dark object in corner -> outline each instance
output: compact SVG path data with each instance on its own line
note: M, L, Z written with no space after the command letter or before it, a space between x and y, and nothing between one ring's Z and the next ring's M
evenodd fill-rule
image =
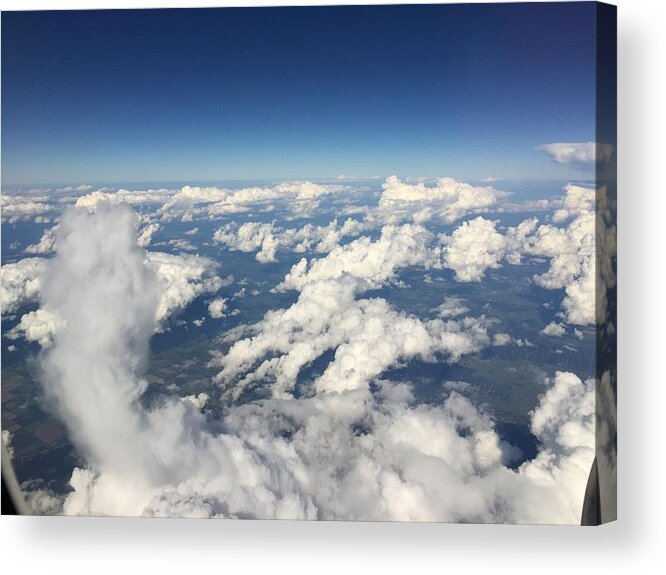
M581 518L581 526L597 526L601 524L601 513L600 498L599 481L596 456L591 468L586 487Z

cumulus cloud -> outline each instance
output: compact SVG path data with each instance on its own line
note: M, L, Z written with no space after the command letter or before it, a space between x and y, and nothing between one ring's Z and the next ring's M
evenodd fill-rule
M227 300L224 298L217 298L210 302L208 306L208 310L210 317L214 319L218 319L224 316L227 308Z
M55 230L57 226L45 230L42 235L39 242L30 245L26 247L25 252L31 254L46 254L52 252L55 248Z
M533 235L527 238L527 252L533 255L542 255L550 258L549 269L544 273L533 277L536 284L547 289L565 289L565 296L562 305L567 322L577 324L594 324L595 314L595 213L584 211L565 228L561 228L548 224L539 226Z
M513 341L510 335L506 333L497 333L493 335L493 339L492 346L502 346L510 344Z
M335 357L315 384L318 392L340 392L362 388L371 379L402 360L416 358L432 362L438 355L455 362L464 354L472 353L491 344L489 332L495 323L483 317L444 321L436 319L425 322L411 315L395 311L386 300L379 298L355 300L362 284L359 279L346 276L339 279L328 279L309 282L303 288L296 303L287 309L270 311L262 321L251 327L252 336L236 342L226 354L219 356L210 363L223 369L216 378L235 398L248 386L254 384L264 385L271 380L274 397L290 396L302 368L329 350L335 350Z
M184 396L182 400L189 403L199 410L202 410L205 406L209 399L209 394L202 392L196 395L192 395Z
M2 193L0 196L0 200L2 223L13 223L32 219L49 214L54 211L54 207L50 202L51 199L46 195L37 195L33 194L19 195L13 195Z
M72 185L57 189L58 191L65 192L72 192L83 193L91 190L93 186L85 184L81 184L77 186L72 186Z
M257 251L256 259L263 263L276 261L276 250L281 249L289 249L298 253L311 250L321 253L329 252L338 245L341 239L348 236L357 236L369 227L365 224L349 217L340 227L335 219L325 226L315 226L309 223L300 228L283 228L272 223L247 222L241 225L235 224L227 224L214 232L213 240L231 249L246 252Z
M239 226L230 223L214 232L213 240L230 248L241 251L246 252L258 251L256 258L259 261L264 263L274 261L278 243L274 235L275 227L273 223L262 223L248 222Z
M444 236L441 241L446 246L443 253L443 266L455 272L457 281L466 282L481 281L486 270L490 268L494 269L500 267L499 262L504 256L507 244L504 236L495 230L495 222L478 217L470 221L464 222L454 231L450 237Z
M41 277L45 264L45 260L41 258L26 258L14 263L3 265L0 269L1 282L0 287L0 298L2 305L2 315L14 313L24 304L35 299L39 293L41 282Z
M559 337L563 336L566 332L565 326L561 323L555 322L550 322L547 326L542 329L540 333L549 336L555 337Z
M222 215L246 211L255 206L267 208L271 203L281 202L293 212L306 216L318 207L320 198L328 194L344 189L341 185L325 186L306 181L292 181L281 183L272 187L252 187L235 189L185 186L165 202L157 213L166 220L178 217L188 222L197 217L215 218Z
M540 449L536 458L523 464L518 471L539 487L548 489L558 483L562 489L553 494L554 499L540 504L527 495L525 503L538 505L542 514L561 513L579 521L582 504L576 497L580 498L581 488L584 489L594 456L595 434L595 379L589 379L583 382L574 374L566 372L558 372L547 392L541 397L539 405L532 413L531 430L540 442Z
M234 191L222 201L210 206L208 213L212 216L229 212L240 206L244 206L271 201L287 201L289 209L294 213L304 216L309 216L319 205L319 201L322 197L343 188L339 186L325 186L306 181L298 182L284 182L272 188L246 188Z
M463 299L456 297L445 297L444 302L436 308L431 311L437 312L438 317L447 318L455 317L466 313L470 310L464 304Z
M293 266L278 288L301 290L307 283L327 279L337 279L347 275L361 280L367 289L380 286L394 279L396 270L407 265L421 265L427 267L438 263L438 253L429 246L433 236L425 227L415 224L405 224L401 226L386 225L382 229L379 239L374 241L367 236L363 236L344 246L337 246L325 257L308 261L305 257Z
M215 293L224 285L229 283L217 275L219 265L207 258L194 255L184 254L174 255L161 252L146 252L147 266L153 269L161 289L157 311L157 321L162 322L176 311L185 307L202 294Z
M496 222L480 217L464 222L455 229L450 236L444 235L439 235L439 241L442 247L442 267L455 271L455 279L460 282L481 282L487 269L496 269L500 267L503 259L514 266L520 264L522 254L528 251L529 239L538 226L538 221L535 217L525 220L514 227L509 227L504 234L496 231Z
M596 162L604 164L609 163L614 153L614 148L612 145L592 142L582 142L578 143L552 143L543 145L538 148L544 151L555 162L559 164L567 165L580 166L579 167L592 165Z
M546 289L565 289L565 296L562 303L563 316L568 323L583 325L595 323L595 301L604 302L606 287L615 285L615 276L612 263L616 245L614 225L604 223L608 209L602 209L605 201L605 188L597 190L567 184L564 188L565 195L557 202L552 223L539 225L538 218L530 218L513 227L509 227L504 234L496 230L494 222L478 217L457 227L450 236L440 235L439 240L442 247L442 266L453 270L458 281L464 282L481 281L486 270L500 267L502 259L513 265L520 265L523 255L549 258L549 266L547 272L534 276L534 283ZM596 270L596 244L595 233L599 234L606 248L600 252L601 264ZM596 196L600 198L600 209L595 211ZM598 308L606 309L603 303Z
M383 190L379 202L379 210L390 211L410 211L416 215L416 221L424 221L434 216L440 218L443 222L450 223L468 214L486 211L497 203L498 198L503 194L491 187L476 187L466 183L457 181L452 178L440 178L434 186L428 186L422 182L412 184L402 181L396 176L389 176L382 186Z
M63 321L58 315L45 308L40 308L22 316L18 324L10 330L6 332L5 337L12 340L23 338L27 341L37 342L43 349L51 346L54 334L62 327Z
M137 239L137 242L140 247L146 247L150 244L152 240L152 236L161 228L160 224L156 222L153 222L148 224L141 229Z
M167 201L174 194L173 190L164 189L150 190L132 190L121 189L114 191L98 190L78 198L75 204L78 207L84 207L93 210L101 203L124 203L135 206L141 205L162 204Z
M553 215L553 222L558 223L562 222L573 216L578 215L582 213L594 211L595 207L596 194L596 190L592 188L586 188L569 184L564 187L565 194L562 200L562 205L560 209L557 209Z
M607 203L605 186L597 189L568 185L563 188L565 193L553 216L553 224L538 225L535 219L522 223L517 229L524 225L523 233L513 233L511 238L513 254L525 254L549 258L549 267L546 272L534 277L535 284L547 289L565 289L565 296L562 303L563 316L568 323L582 325L593 324L598 311L598 322L603 322L606 308L606 290L616 284L613 262L616 252L616 228L609 216L610 210ZM566 223L566 227L552 225Z

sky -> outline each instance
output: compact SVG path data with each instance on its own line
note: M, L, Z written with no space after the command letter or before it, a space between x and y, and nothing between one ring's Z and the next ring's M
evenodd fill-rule
M576 179L583 175L578 166L557 164L538 147L553 142L585 142L594 140L594 3L155 10L8 12L2 14L2 186L25 184L275 179L389 176L449 176L470 180L494 177L521 179Z

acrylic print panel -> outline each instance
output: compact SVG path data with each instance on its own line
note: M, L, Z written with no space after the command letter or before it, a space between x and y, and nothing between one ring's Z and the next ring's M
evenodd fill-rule
M615 519L615 236L615 8L581 3L20 12L2 14L2 405L3 481L9 490L2 513L332 520L595 524Z

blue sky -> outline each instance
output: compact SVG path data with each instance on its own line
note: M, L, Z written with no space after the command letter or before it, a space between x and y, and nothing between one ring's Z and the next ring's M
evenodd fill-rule
M581 178L581 170L554 164L537 146L551 142L594 141L594 3L166 10L26 12L2 14L2 184L250 179L329 178L342 173L357 176L450 176L471 180L492 176L524 179Z

